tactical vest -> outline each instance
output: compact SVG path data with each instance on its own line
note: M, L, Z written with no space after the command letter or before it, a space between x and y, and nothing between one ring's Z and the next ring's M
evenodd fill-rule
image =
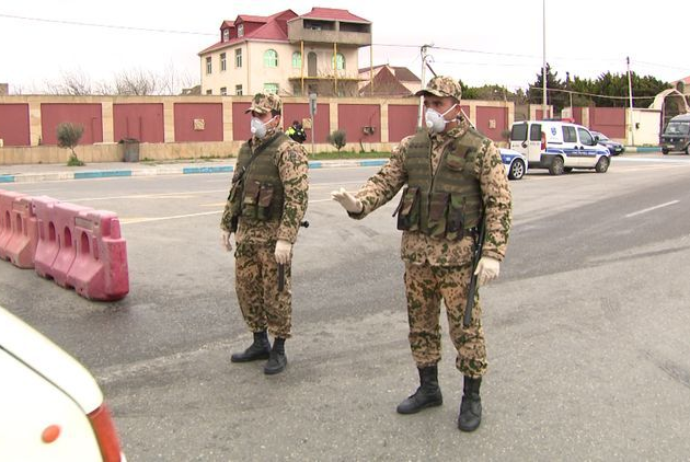
M233 215L240 216L243 220L280 221L284 205L284 191L275 160L279 146L290 139L282 132L278 132L255 150L253 155L249 142L244 144L241 148L238 156L237 169L233 178L233 185L229 198ZM256 156L252 161L252 155Z
M410 142L405 152L404 166L408 176L408 186L404 191L398 210L398 229L409 231L418 231L432 237L453 240L460 239L469 232L474 232L480 221L482 210L482 199L480 185L473 172L474 157L487 148L490 141L471 128L463 136L450 142L443 152L435 172L431 172L432 146L429 135L423 131L418 132Z

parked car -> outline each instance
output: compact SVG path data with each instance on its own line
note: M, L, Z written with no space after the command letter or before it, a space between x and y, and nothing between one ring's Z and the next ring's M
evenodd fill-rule
M121 452L117 434L101 391L92 375L76 360L45 337L0 306L0 461L59 462L76 461L125 462L125 457Z
M509 179L516 180L522 179L527 171L528 167L527 158L521 153L511 149L499 148L503 164L504 164Z
M690 114L683 114L673 117L669 122L660 138L660 144L662 149L662 153L665 155L672 151L679 151L690 155Z
M620 143L612 140L602 133L600 132L590 130L590 132L593 136L598 137L598 144L606 147L612 156L623 154L626 148Z
M611 155L608 149L599 145L587 128L569 122L537 120L514 122L511 128L510 143L510 148L519 152L527 157L529 168L547 168L552 175L559 175L576 169L593 169L599 173L604 173L609 169Z

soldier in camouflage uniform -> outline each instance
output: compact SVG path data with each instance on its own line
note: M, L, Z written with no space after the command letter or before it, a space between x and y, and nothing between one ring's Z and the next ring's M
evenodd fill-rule
M353 196L343 189L333 192L333 198L344 207L352 218L361 219L390 200L406 185L397 211L399 228L403 231L401 253L405 266L405 280L409 327L409 337L413 358L419 370L420 387L397 407L400 414L413 414L425 408L443 404L437 376L437 364L441 358L441 339L439 322L441 298L445 301L451 339L457 351L456 367L464 376L464 391L458 421L459 430L474 431L481 421L480 383L487 367L484 337L481 322L482 305L476 291L471 325L467 328L462 326L472 272L476 273L478 285L486 284L497 276L505 254L511 221L511 195L499 151L491 141L470 127L460 108L461 88L457 80L439 76L432 79L424 90L416 94L424 96L426 129L406 138L393 151L389 162ZM476 268L472 267L472 256L477 238L477 226L485 219L486 237L481 258Z
M232 354L231 362L244 362L268 359L264 369L265 374L275 374L283 371L287 365L284 344L291 331L291 266L292 248L308 204L308 157L303 147L289 138L280 128L282 104L278 96L271 93L260 93L255 95L250 108L246 111L252 114L251 126L252 138L241 147L235 168L229 196L221 219L222 245L228 251L232 250L230 236L235 233L236 292L244 320L253 333L255 341L244 352ZM272 349L268 337L268 332L275 337ZM281 271L285 279L279 281ZM278 290L280 281L283 285L282 290Z

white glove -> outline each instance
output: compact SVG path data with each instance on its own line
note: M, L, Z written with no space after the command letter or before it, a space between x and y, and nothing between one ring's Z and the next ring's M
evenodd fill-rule
M362 212L363 208L361 201L356 198L351 194L344 189L345 188L341 188L337 191L332 191L331 193L332 199L339 203L345 210L351 213L358 214Z
M221 244L222 248L228 252L232 251L232 244L230 240L232 233L228 231L222 230L221 231Z
M481 257L474 274L478 276L477 280L478 286L482 286L490 282L499 276L500 270L500 262L494 258L488 257Z
M278 264L286 264L290 262L292 244L287 241L282 240L278 240L276 244L275 253L275 257Z

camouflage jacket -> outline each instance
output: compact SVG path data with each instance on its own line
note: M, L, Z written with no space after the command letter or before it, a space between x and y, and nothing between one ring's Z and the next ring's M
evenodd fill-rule
M298 143L292 140L286 140L278 149L274 160L284 189L284 206L281 222L264 222L252 221L251 226L240 218L236 238L236 243L263 243L281 240L295 243L301 222L306 212L308 204L308 155L304 148ZM230 230L229 225L231 217L229 200L222 215L220 227L226 231ZM263 144L261 140L254 138L252 142L252 150L256 149ZM270 130L262 140L269 139L274 132ZM236 163L235 170L239 167Z
M475 157L473 172L479 183L486 212L486 238L482 255L502 261L505 255L512 217L512 200L506 173L498 150L492 142L486 149ZM422 233L405 231L402 236L401 257L406 263L417 264L427 263L436 266L459 266L471 262L473 239L470 235L458 241L432 238ZM350 214L351 218L360 219L390 201L407 182L408 177L404 164L406 149L413 135L402 140L399 146L394 149L387 164L362 187L355 196L363 203L363 211L359 214ZM432 167L435 172L443 152L452 139L460 138L470 126L462 119L460 125L446 133L432 136Z

